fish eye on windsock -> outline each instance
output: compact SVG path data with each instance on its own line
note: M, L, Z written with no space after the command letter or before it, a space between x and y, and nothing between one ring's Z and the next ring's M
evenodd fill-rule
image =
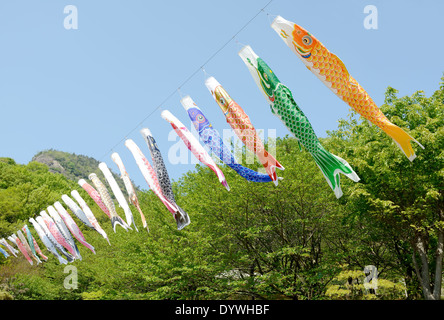
M331 52L317 39L300 26L277 15L271 26L292 51L299 57L306 67L342 100L367 120L377 126L393 139L395 143L402 151L409 160L412 161L417 157L410 141L416 142L423 149L425 148L416 140L401 128L391 122L381 111L369 95L349 73L344 63L335 54ZM309 48L301 48L301 44Z

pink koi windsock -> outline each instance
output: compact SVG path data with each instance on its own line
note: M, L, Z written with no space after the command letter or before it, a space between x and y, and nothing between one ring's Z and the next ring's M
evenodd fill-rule
M37 264L37 265L42 262L41 261L35 253L35 251L33 252L27 240L24 236L21 230L17 230L17 235L20 240L22 244L25 248L28 254L32 259L36 260Z
M89 195L94 201L109 218L111 219L111 214L109 210L105 204L102 200L100 195L95 188L88 183L83 179L79 179L78 183Z
M87 242L83 234L80 229L76 223L66 210L61 204L60 202L56 202L55 201L54 206L67 227L70 231L73 236L81 243L95 254L95 250L93 246Z
M77 247L67 227L55 208L53 206L49 206L48 205L47 210L49 214L53 220L55 222L56 226L64 238L76 252L76 255L79 260L82 260L79 249Z
M69 262L61 256L58 252L55 246L52 241L49 237L46 232L35 219L32 218L28 218L29 222L31 222L38 235L48 250L58 259L61 264L66 264ZM43 220L42 223L44 223Z
M68 250L68 251L73 257L78 258L78 255L74 248L70 245L61 232L58 228L54 221L45 211L41 211L40 215L46 225L47 228L57 241L58 243Z
M216 173L220 183L229 191L230 189L227 183L224 175L221 169L217 165L205 149L193 135L172 113L165 109L161 114L162 118L170 123L173 128L179 137L180 137L187 147L194 155L198 160L209 167L212 171Z
M26 234L29 245L33 255L37 256L38 253L45 261L49 258L43 254L41 250L31 233L28 226L26 224L22 227L22 231Z
M125 146L130 150L137 164L149 187L159 198L162 202L173 215L173 218L180 213L177 207L166 199L162 192L156 175L154 170L140 149L133 140L127 139L125 142Z
M77 190L73 190L72 189L71 194L73 197L80 205L87 218L94 227L96 231L104 237L108 242L110 244L108 237L106 233L101 227L90 208L85 201L80 195Z
M14 234L13 233L10 237L12 238L14 243L18 246L19 249L25 257L28 262L32 265L33 265L33 261L32 260L28 254L28 253L25 247L19 238ZM9 237L8 238L9 240Z

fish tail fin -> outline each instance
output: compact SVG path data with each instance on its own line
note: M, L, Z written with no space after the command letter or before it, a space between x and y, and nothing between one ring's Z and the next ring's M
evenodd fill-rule
M37 263L37 265L43 262L38 258L38 256L37 255L33 255L33 256Z
M134 220L134 218L130 209L129 206L125 208L124 207L124 211L126 216L126 221L128 226L132 226L130 225L133 224L135 228L135 229L138 233L138 230Z
M178 230L180 230L184 228L186 226L190 224L190 219L188 215L181 207L177 206L178 210L179 211L174 214L174 217L176 221Z
M142 222L143 228L146 228L147 232L149 232L149 229L147 224L146 219L139 205L137 205L139 204L135 205L140 214Z
M216 164L213 168L213 166L209 165L209 166L216 174L218 178L220 183L229 191L230 191L230 188L222 171Z
M40 252L38 253L43 260L46 261L48 260L48 257L42 253Z
M116 232L116 226L119 225L127 231L128 231L128 227L126 223L118 216L115 216L111 218L112 229L113 227L114 232Z
M221 182L224 187L229 191L230 191L230 188L226 180L225 181L225 177Z
M394 124L391 124L386 126L383 130L393 139L396 144L403 152L410 161L412 161L417 157L410 142L412 140L418 144L423 150L425 148L421 144L402 129Z
M74 249L76 254L76 258L80 260L82 260L82 258L79 250L76 244L74 242Z
M247 180L249 181L258 182L270 182L272 181L269 175L258 172L251 169L243 166L239 164L226 164L234 170L241 176ZM283 178L278 176L278 180L282 180Z
M137 226L136 225L133 217L131 217L132 221L132 223L134 226L136 231L139 232Z
M80 242L87 248L93 252L95 254L96 254L95 249L92 245L85 241Z
M340 178L339 173L343 174L355 182L358 182L360 179L348 163L348 162L341 158L337 156L332 154L319 145L318 151L314 154L312 154L315 161L318 166L326 179L329 185L334 192L336 197L339 198L343 195L340 185Z
M99 229L101 230L97 230L100 235L102 235L103 238L106 239L109 244L110 245L111 245L108 237L105 231L101 228Z
M60 256L57 257L61 265L62 264L68 264L68 261L62 257Z
M76 258L69 253L67 252L62 252L62 253L66 258L68 262L73 262L75 259Z
M282 170L286 169L275 159L275 157L266 151L264 153L264 158L262 163L267 173L276 186L278 185L278 180L279 180L276 173L276 168Z

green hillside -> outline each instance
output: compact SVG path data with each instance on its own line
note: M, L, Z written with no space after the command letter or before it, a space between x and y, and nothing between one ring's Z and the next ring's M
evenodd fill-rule
M88 181L88 175L91 173L96 173L101 180L106 183L104 175L98 167L99 161L91 157L51 149L49 150L45 150L38 153L32 158L32 161L40 162L48 166L50 172L59 173L63 175L69 179L77 182L78 180L82 178ZM120 174L115 173L110 166L110 170L121 189L125 190L123 181L120 177ZM136 189L137 186L133 184Z

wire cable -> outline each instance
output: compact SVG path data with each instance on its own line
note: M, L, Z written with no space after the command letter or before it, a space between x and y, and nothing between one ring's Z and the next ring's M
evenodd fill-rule
M112 153L114 149L124 141L138 128L150 117L158 110L171 98L177 93L180 93L180 89L186 84L201 70L205 72L204 67L224 49L229 43L235 39L237 35L243 31L253 20L263 12L265 13L265 8L271 4L275 0L271 0L262 8L247 22L228 40L216 51L198 68L192 73L180 84L178 88L174 89L169 95L146 116L133 128L118 142L107 152L100 158L101 162L108 154ZM269 16L268 12L266 16Z

